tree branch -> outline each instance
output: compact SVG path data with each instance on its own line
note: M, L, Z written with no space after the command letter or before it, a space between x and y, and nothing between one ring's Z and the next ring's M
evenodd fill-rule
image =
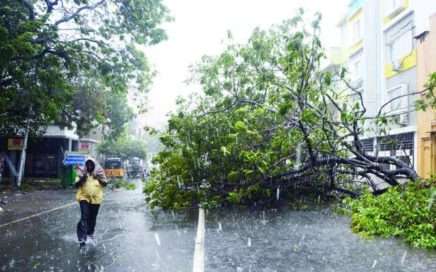
M101 0L96 3L97 4L83 6L77 9L75 12L68 16L65 16L61 19L55 22L54 25L58 26L59 25L63 23L67 22L75 18L80 15L81 12L88 10L93 10L107 1L105 0Z
M398 96L391 99L385 103L380 107L378 112L376 116L374 117L376 118L380 117L382 113L384 108L391 103L396 100L401 99L401 98L415 95L422 94L430 90L428 89L424 89L424 90L417 92L410 93L403 95Z

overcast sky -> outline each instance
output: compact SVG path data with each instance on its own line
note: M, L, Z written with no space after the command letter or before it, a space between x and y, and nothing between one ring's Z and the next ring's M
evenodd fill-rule
M222 42L226 36L227 30L231 31L235 40L240 43L246 41L255 27L267 28L293 16L298 8L303 7L308 14L320 11L323 16L322 26L323 32L322 39L326 47L335 45L338 35L336 25L345 11L348 0L202 0L163 0L175 20L165 26L169 40L147 49L146 53L157 74L151 91L149 95L149 111L145 118L145 124L160 129L165 123L167 113L175 109L175 98L180 95L185 95L193 91L193 87L188 87L184 82L189 76L189 66L199 61L202 55L217 55L222 47Z

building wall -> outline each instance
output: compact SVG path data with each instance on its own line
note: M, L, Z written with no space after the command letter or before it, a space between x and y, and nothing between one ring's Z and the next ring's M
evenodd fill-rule
M428 177L432 174L436 174L436 112L433 108L424 112L417 112L417 128L418 162L418 174L423 177ZM417 42L417 89L422 90L429 74L436 72L436 14L434 14L429 21L429 29L428 33L422 33Z
M37 137L30 137L28 142L24 175L25 177L54 178L61 176L62 162L64 158L64 152L69 151L77 151L78 147L78 135L76 134L74 129L72 130L53 125L47 127L44 135ZM7 142L10 137L5 137L0 135L0 152L4 152L10 159L15 166L15 168L19 168L19 162L22 148L10 150ZM5 170L5 176L9 177L12 175L7 167Z
M60 177L61 174L62 162L64 158L64 152L67 151L70 145L70 139L59 137L30 137L29 140L27 149L25 169L24 175L27 177L53 178ZM19 167L19 163L21 152L21 150L9 150L7 143L8 137L0 137L0 152L4 152L10 159L17 169ZM77 151L77 141L72 139L72 151ZM11 177L11 173L6 166L4 176Z
M382 58L383 62L382 88L381 103L385 103L394 97L410 94L416 92L416 52L414 39L415 31L415 10L412 9L409 1L398 1L397 7L387 6L387 0L380 1L382 9L381 16L383 19L382 29L383 33L382 48L379 49L383 52ZM416 130L416 113L414 109L414 103L416 98L413 96L408 96L397 100L388 106L385 111L387 114L396 115L396 123L391 125L390 129L394 131L395 129L402 128L414 131Z
M89 155L97 159L98 160L100 159L99 155L97 151L97 147L104 139L104 127L101 125L96 128L92 129L88 134L80 138L80 140L78 148L79 152L88 154Z
M36 138L30 138L29 140L26 158L25 177L49 177L51 178L60 177L61 173L62 162L64 158L64 153L69 147L69 140L64 138L46 137L40 137ZM75 150L74 145L73 146L73 150Z
M364 52L363 58L364 70L363 74L364 82L363 81L364 91L365 105L367 108L367 115L373 116L376 114L379 106L381 91L379 61L381 57L380 46L380 38L381 17L376 15L380 13L380 7L379 0L367 0L365 3L363 10L364 10L363 25L364 32L363 36Z
M345 44L343 50L347 56L344 63L349 72L349 79L352 85L361 89L368 116L375 116L382 105L394 97L411 94L417 91L417 51L414 37L429 28L428 20L421 19L436 9L436 1L414 0L352 0L349 4L347 13L337 26L341 28L342 43ZM388 137L402 142L402 144L389 146L392 150L385 150L386 155L398 155L400 151L395 149L407 145L407 150L403 150L410 156L410 161L416 166L417 138L416 134L417 114L414 107L417 96L409 95L386 106L384 112L395 117L396 122L391 123L387 129ZM383 144L379 141L384 137L373 124L367 124L367 131L363 137L376 145ZM416 140L411 142L410 137Z
M416 66L393 77L386 79L386 90L383 97L382 101L388 101L389 97L387 92L388 90L400 88L399 86L406 88L407 93L410 94L416 92L416 73L417 75ZM416 126L416 113L414 105L417 97L413 95L398 99L403 101L407 106L399 112L404 115L405 123L392 125L392 129L403 127L410 127L414 130ZM399 92L394 95L397 96L401 93Z

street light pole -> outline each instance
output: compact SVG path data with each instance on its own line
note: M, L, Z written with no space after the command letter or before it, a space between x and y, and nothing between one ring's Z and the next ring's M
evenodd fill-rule
M17 186L20 187L21 185L24 173L25 164L26 156L26 152L29 134L29 131L30 123L28 119L26 126L24 141L22 150L20 158L20 162L18 175L17 180Z

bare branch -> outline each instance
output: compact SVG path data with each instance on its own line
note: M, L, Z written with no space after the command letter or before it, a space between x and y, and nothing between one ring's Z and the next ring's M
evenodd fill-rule
M58 5L59 1L60 0L49 1L51 0L45 0L46 5L47 9L47 14L52 12L55 6Z
M382 113L384 108L396 100L406 97L416 95L422 94L428 91L429 91L429 89L425 89L425 90L417 92L410 93L403 95L398 96L391 99L385 103L380 107L378 112L376 116L374 117L376 118L380 117Z
M86 5L79 8L73 13L71 15L67 16L65 16L61 19L55 22L54 25L58 26L59 25L63 23L67 22L75 18L80 15L83 11L92 10L105 3L107 1L105 0L101 0L99 1L93 5Z

